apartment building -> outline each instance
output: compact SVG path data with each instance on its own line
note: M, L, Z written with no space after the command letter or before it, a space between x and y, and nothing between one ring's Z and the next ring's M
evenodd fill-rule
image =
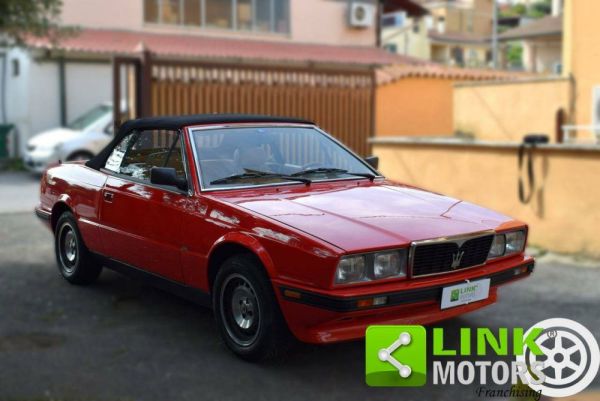
M384 28L382 32L382 39L385 47L389 50L401 54L422 58L446 65L464 67L481 67L488 66L492 60L491 44L493 4L493 0L419 0L419 4L427 11L426 15L408 18L403 16L397 16L393 13L384 15ZM396 20L402 23L393 24Z

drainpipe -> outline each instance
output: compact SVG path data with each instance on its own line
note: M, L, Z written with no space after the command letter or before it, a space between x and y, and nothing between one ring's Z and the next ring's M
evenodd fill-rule
M576 117L577 105L576 101L577 95L577 83L575 75L573 73L569 73L568 80L569 78L569 110L567 120L570 124L575 125L577 124Z
M65 60L62 55L58 60L59 96L60 118L60 124L64 127L68 125L67 119L66 88L65 65Z
M493 9L492 14L492 21L493 25L492 30L492 48L493 68L496 69L498 68L499 55L498 40L498 7L497 0L492 0L492 5Z
M382 44L381 38L382 32L381 20L383 7L382 6L383 1L378 0L376 6L376 23L375 27L376 33L376 48L380 48Z

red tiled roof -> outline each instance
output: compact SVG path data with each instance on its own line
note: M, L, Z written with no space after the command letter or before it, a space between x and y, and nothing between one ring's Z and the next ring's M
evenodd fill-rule
M388 84L404 78L416 77L461 80L515 80L523 77L526 74L507 71L464 68L448 67L432 63L425 65L418 66L404 65L393 65L381 67L377 71L377 85L383 85Z
M561 35L563 31L563 20L562 16L548 16L507 31L499 35L500 40L513 40L524 39L534 37L544 36Z
M186 34L162 34L131 31L88 29L83 29L74 36L61 39L56 48L69 52L117 55L135 54L141 43L147 49L158 57L208 59L260 60L272 62L303 63L307 62L328 64L383 65L398 63L418 64L422 61L409 57L396 55L374 47L360 46L342 46L311 44L303 44L279 41L266 41L224 38ZM26 42L30 47L47 49L55 48L48 38L31 38Z

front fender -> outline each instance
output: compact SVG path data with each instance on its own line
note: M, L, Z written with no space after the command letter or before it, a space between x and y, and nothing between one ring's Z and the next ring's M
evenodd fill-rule
M259 259L267 271L268 275L271 277L277 277L277 271L273 262L267 251L258 239L248 234L240 232L229 232L218 239L211 248L208 256L210 260L216 249L225 244L239 245L253 252Z
M64 208L70 209L75 214L75 210L72 198L67 194L64 194L64 193L59 196L56 199L52 206L52 214L55 215L55 212L60 209L61 210L66 209Z

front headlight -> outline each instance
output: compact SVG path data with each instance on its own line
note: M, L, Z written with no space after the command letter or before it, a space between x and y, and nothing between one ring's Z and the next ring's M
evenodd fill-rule
M495 235L493 242L488 255L488 260L500 257L519 253L523 251L525 246L526 234L526 230L517 230Z
M335 284L345 284L362 282L397 277L406 277L407 257L406 249L401 250L387 251L358 255L346 256L341 258L336 270L335 279Z
M338 284L342 284L354 282L368 281L365 272L365 255L359 255L357 256L353 256L343 257L338 264L335 277L335 282Z
M495 235L488 255L488 259L503 256L505 252L506 244L505 235L503 234L498 234L500 235Z
M518 253L522 252L525 244L525 240L526 236L524 231L515 231L506 233L506 255Z
M377 253L374 255L373 278L375 279L379 279L402 275L405 264L403 264L400 256L400 252L395 251L393 252L387 252Z

